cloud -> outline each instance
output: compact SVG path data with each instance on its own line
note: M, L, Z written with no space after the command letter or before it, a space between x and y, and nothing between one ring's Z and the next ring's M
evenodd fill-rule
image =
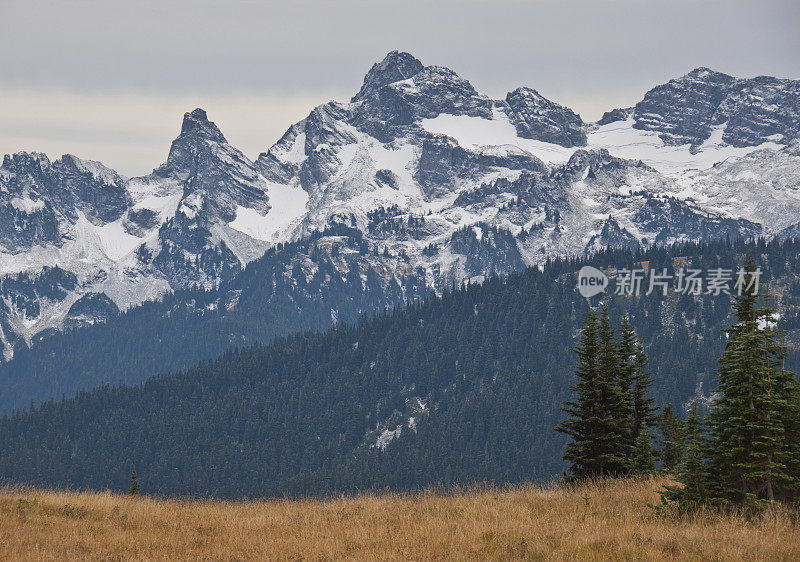
M426 64L446 65L471 81L478 90L497 98L519 86L532 86L549 98L573 108L588 120L598 119L604 110L633 105L649 88L703 65L739 76L770 75L800 78L800 4L795 0L487 0L388 1L376 0L174 1L0 0L0 150L40 149L49 153L78 152L130 172L148 170L161 162L179 126L182 113L197 105L205 107L230 139L252 157L318 103L333 98L345 101L358 90L365 72L391 49L409 50Z

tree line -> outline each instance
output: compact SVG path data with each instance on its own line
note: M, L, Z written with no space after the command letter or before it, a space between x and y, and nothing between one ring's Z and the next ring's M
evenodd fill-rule
M647 258L655 268L670 267L675 256L690 256L694 268L736 263L752 252L775 288L780 287L781 311L792 309L800 290L792 285L800 272L800 247L796 243L726 242L658 248L643 256L626 251L606 251L588 258L559 260L509 276L468 284L321 332L302 332L265 344L230 350L218 359L138 384L106 386L0 418L0 481L46 486L130 490L133 464L142 494L232 497L325 494L366 490L404 490L492 481L498 484L548 480L568 467L561 457L569 435L552 431L563 420L562 403L574 399L569 387L577 363L571 344L587 316L590 304L576 292L576 272L587 263L601 268L626 267ZM659 467L682 460L681 412L667 417L668 403L686 404L701 383L706 393L713 388L714 369L727 341L722 330L729 322L730 299L673 294L636 297L609 294L604 297L610 319L628 318L638 339L621 352L624 331L616 324L606 363L615 365L619 380L631 378L622 409L631 413L636 393L663 408L654 427L676 429L656 443ZM657 433L648 416L630 414L625 424L625 455L647 457L645 434L636 431L644 417L651 435ZM167 361L171 352L142 347L130 356ZM241 293L239 303L257 311L259 293ZM136 327L149 337L167 339L165 334L137 321ZM388 430L394 437L382 447L377 442ZM260 269L253 269L249 284L258 285ZM611 473L633 471L626 467L607 469Z
M794 373L786 368L787 349L784 332L778 329L779 320L768 293L759 296L755 261L751 259L744 269L744 291L732 297L733 324L724 330L727 339L718 364L715 392L705 417L696 401L692 404L687 421L682 421L668 404L659 415L649 394L652 379L646 372L647 356L627 317L621 319L620 338L616 340L607 306L598 314L590 309L574 352L577 358L576 383L570 387L576 398L565 402L563 410L570 416L555 428L571 437L563 457L570 463L569 479L579 479L652 473L658 455L665 470L673 473L677 482L661 491L664 507L672 506L683 512L709 506L758 508L778 502L794 502L800 498L800 386ZM650 429L661 429L662 442L660 451L654 451Z

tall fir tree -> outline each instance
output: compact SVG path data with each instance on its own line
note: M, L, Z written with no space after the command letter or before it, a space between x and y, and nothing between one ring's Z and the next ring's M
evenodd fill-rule
M774 328L777 320L768 299L766 304L759 308L755 283L756 269L751 259L745 267L744 292L734 298L735 324L727 330L728 338L718 371L718 398L713 405L709 418L711 433L710 453L713 497L736 504L755 499L775 500L796 498L800 489L800 475L796 471L796 444L792 442L792 433L797 425L798 386L793 374L782 368L786 350Z
M567 401L563 409L570 417L560 424L556 429L569 435L573 439L567 446L564 459L571 463L570 474L575 479L591 477L620 476L628 474L634 467L634 451L636 443L631 440L632 402L625 372L620 359L620 346L615 337L608 310L605 306L598 319L595 311L590 311L583 329L580 343L574 350L578 358L577 383L571 387L578 397L575 402Z
M616 340L614 330L611 324L608 308L604 307L600 315L598 329L598 342L599 350L597 379L599 410L601 453L599 459L601 466L601 476L621 476L627 474L632 468L633 445L630 440L632 422L628 408L630 390L623 387L620 364L619 344Z
M798 412L800 404L800 388L794 374L786 370L784 364L787 351L782 339L783 334L777 328L778 320L768 292L764 298L765 304L757 312L757 325L763 356L762 361L764 372L755 378L756 389L753 400L758 417L754 433L752 467L745 477L753 482L754 494L770 501L796 499L800 493L800 473L796 464Z
M639 440L640 433L643 429L650 437L650 428L656 424L657 416L657 409L654 405L654 400L649 394L652 383L652 377L646 369L648 360L642 344L626 314L621 320L619 352L620 364L620 372L619 377L630 421L630 430L627 442L632 449L637 449L645 440Z
M580 338L580 342L572 351L577 355L578 365L575 373L578 381L569 388L577 395L575 401L566 401L562 410L569 416L555 429L568 435L571 439L565 450L564 459L570 463L570 476L574 479L581 479L596 476L601 473L599 441L598 434L600 410L597 389L599 348L597 330L597 314L590 308Z

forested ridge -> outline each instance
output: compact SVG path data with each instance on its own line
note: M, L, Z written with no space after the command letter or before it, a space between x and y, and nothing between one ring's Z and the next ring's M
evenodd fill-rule
M359 230L336 224L301 241L275 246L230 281L210 290L188 289L166 295L161 300L146 302L107 322L62 332L56 331L40 334L30 348L21 342L16 346L13 361L0 363L0 413L9 412L47 400L73 396L78 390L91 389L102 384L135 384L153 375L188 368L203 360L215 359L231 347L271 341L275 337L302 330L326 330L336 322L355 322L360 314L403 303L407 300L427 296L430 290L424 283L424 276L412 270L402 279L381 279L368 261L370 253ZM321 250L319 246L332 239L337 242ZM391 262L392 257L384 256L384 261Z
M731 311L728 296L653 295L636 297L607 294L588 302L575 291L575 273L584 263L602 267L630 267L645 259L651 267L672 267L674 257L688 257L695 268L740 266L752 254L768 280L788 333L790 369L796 361L798 283L800 246L797 242L721 242L654 249L636 256L628 251L603 251L588 260L555 260L544 267L457 288L350 325L339 325L325 333L306 332L282 338L271 344L231 350L219 359L175 374L154 377L141 385L102 388L5 418L0 423L0 479L37 485L125 489L134 463L143 493L213 495L225 497L319 494L362 489L415 489L423 486L492 480L498 483L546 479L562 473L565 437L552 430L563 418L561 406L568 396L576 361L571 350L591 304L604 303L615 320L627 313L647 352L657 406L673 403L681 409L694 399L709 396Z

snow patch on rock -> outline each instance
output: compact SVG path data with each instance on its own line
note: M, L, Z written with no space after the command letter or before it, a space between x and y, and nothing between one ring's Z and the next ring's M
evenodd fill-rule
M280 241L280 234L304 215L309 198L309 194L297 185L285 185L272 182L268 182L267 192L271 208L264 216L256 210L237 205L235 220L230 222L228 226L257 240L272 242Z

